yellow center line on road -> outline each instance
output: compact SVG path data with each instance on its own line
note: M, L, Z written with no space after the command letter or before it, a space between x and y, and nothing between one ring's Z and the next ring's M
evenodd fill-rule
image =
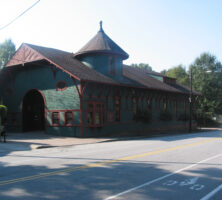
M89 165L84 165L77 167L68 168L68 169L59 170L51 172L44 173L31 176L22 177L22 178L13 179L5 181L0 181L0 186L8 185L11 184L15 183L28 181L51 176L60 174L65 173L71 172L84 169L97 167L113 163L130 160L134 159L148 156L172 151L189 147L207 143L222 139L222 137L218 137L216 138L215 138L198 142L187 144L181 145L174 147L169 148L155 151L129 156L103 162L88 164Z

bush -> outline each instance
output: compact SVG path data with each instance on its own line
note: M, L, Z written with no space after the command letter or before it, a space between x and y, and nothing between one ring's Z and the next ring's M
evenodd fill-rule
M162 110L159 115L159 119L162 121L171 121L172 119L172 114L167 110Z
M198 117L196 118L197 124L198 126L209 127L219 127L220 125L221 124L211 118L204 116L200 116L202 117Z
M5 119L7 115L7 110L8 110L6 106L2 105L0 105L0 117L3 121L4 117Z
M149 123L151 121L152 117L152 112L149 110L145 110L141 111L143 110L138 110L136 114L135 114L133 119L137 122Z

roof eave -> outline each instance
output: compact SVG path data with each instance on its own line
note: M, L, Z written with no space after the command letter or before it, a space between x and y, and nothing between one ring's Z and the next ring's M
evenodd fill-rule
M93 55L98 54L109 55L113 55L118 56L122 58L124 60L129 58L129 55L127 53L123 54L116 52L109 50L111 51L107 50L95 50L91 51L88 51L78 52L74 54L74 57L78 58L82 56Z

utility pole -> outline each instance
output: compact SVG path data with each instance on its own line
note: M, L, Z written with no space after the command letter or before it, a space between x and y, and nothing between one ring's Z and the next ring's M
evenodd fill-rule
M189 132L192 132L192 68L190 68L190 88L189 103L190 109L189 124Z

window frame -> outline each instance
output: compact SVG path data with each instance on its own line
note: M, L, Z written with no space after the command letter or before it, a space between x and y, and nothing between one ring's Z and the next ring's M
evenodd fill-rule
M138 98L134 96L133 98L132 96L132 110L134 115L137 114L138 110Z
M60 112L58 111L52 111L51 114L51 125L54 126L60 126ZM54 123L54 122L53 119L54 121L53 115L54 113L58 113L58 123Z
M64 112L64 125L67 126L73 126L74 124L74 115L73 111L68 111L68 110ZM72 122L71 123L67 123L67 119L68 121L66 113L67 114L68 113L71 113L71 118Z
M115 96L114 99L114 121L116 122L120 122L121 120L121 97L119 96ZM117 108L116 100L118 100L119 104L118 102L118 111ZM117 119L117 115L118 113L118 117Z
M91 101L87 101L86 104L86 109L87 107L86 114L86 119L87 127L99 127L103 126L104 122L103 115L104 115L103 111L104 113L104 103L102 102ZM92 123L89 123L88 118L90 112L92 112ZM96 113L98 113L99 111L99 124L96 124ZM92 104L92 108L89 108L89 105ZM97 110L97 106L99 105L99 110Z
M108 64L109 74L112 75L116 75L117 71L116 70L116 57L114 56L109 56L108 60Z
M148 110L152 111L152 109L153 99L150 97L146 99L147 105Z

